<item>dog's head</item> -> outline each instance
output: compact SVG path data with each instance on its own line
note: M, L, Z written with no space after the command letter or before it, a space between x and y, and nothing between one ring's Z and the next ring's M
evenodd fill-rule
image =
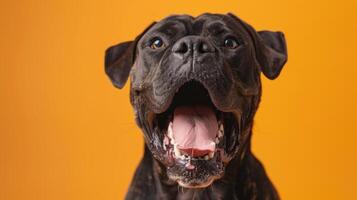
M209 185L215 180L221 178L224 173L225 168L233 158L242 159L249 143L253 118L260 100L261 90L260 72L270 79L276 79L287 59L286 46L284 36L281 32L260 31L256 32L251 26L232 14L223 15L217 14L204 14L195 18L187 15L171 16L151 25L133 41L122 43L111 47L106 51L105 60L105 70L114 85L119 88L123 87L130 75L131 79L130 99L135 111L137 124L143 131L146 144L154 157L166 168L165 172L168 177L185 187L205 187Z

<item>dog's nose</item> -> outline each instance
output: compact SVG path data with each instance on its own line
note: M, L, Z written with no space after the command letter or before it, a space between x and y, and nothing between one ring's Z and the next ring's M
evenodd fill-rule
M211 53L215 51L214 47L207 41L203 38L199 36L187 36L183 38L182 38L175 43L172 50L175 54L183 55L192 53L196 54L200 54Z

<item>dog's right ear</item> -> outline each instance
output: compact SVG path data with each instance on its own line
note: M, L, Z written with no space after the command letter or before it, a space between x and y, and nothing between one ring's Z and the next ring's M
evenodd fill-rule
M140 39L156 22L154 22L148 27L133 41L124 42L110 47L106 50L105 55L105 71L115 87L122 89L127 81L131 70L131 68L135 61L136 52L136 48L137 44Z
M135 46L136 46L134 41L130 41L128 42L124 42L108 48L105 53L105 71L108 76L112 82L114 86L120 89L123 88L129 76L130 70L132 65L133 65L135 50Z

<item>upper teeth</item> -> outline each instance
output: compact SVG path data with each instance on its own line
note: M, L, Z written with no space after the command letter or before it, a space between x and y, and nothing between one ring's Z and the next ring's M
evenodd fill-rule
M216 136L215 142L217 145L220 141L218 137L217 138Z
M222 123L220 123L218 132L218 136L219 138L223 137L224 133L224 127Z
M173 139L173 133L172 126L173 126L172 122L170 122L168 128L168 133L167 133L169 138L172 139Z

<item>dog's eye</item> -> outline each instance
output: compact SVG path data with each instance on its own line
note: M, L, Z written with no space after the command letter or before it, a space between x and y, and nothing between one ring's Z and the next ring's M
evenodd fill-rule
M162 40L163 39L156 37L158 38L154 38L151 43L150 46L150 48L154 49L158 49L164 46L164 44Z
M230 38L226 38L224 41L224 46L231 49L234 49L238 47L238 43L236 39L229 37Z

